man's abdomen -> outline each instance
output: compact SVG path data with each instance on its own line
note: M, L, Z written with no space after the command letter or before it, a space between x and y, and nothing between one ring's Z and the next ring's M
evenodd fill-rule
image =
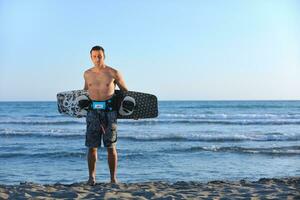
M89 97L93 100L102 101L110 99L113 95L114 93L115 87L108 87L104 88L100 87L97 88L93 87L95 88L90 88L88 89Z

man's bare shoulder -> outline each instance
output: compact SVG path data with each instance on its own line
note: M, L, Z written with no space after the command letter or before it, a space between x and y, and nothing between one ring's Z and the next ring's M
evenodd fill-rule
M112 74L115 76L118 72L118 70L110 66L106 66L107 70Z
M93 67L88 69L84 72L84 76L89 75L91 72L92 74L92 71Z

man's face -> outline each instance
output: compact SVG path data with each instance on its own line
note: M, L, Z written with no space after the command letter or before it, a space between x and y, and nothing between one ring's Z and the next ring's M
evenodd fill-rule
M99 66L104 65L104 55L103 51L99 50L94 50L91 52L91 56L92 62L93 62L95 66Z

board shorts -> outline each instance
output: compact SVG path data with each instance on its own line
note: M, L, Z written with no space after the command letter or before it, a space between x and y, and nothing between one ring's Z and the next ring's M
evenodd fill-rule
M87 114L86 121L86 136L85 145L89 148L96 148L101 147L101 139L103 142L104 147L111 148L116 146L117 138L117 111L109 111L109 112L101 110L89 110Z

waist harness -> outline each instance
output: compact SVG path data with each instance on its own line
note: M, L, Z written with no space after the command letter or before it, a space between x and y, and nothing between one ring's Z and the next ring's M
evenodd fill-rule
M107 100L103 101L99 101L91 100L90 103L89 109L92 110L102 110L107 112L112 111L116 111L117 109L117 104L116 100L115 95L113 97Z

